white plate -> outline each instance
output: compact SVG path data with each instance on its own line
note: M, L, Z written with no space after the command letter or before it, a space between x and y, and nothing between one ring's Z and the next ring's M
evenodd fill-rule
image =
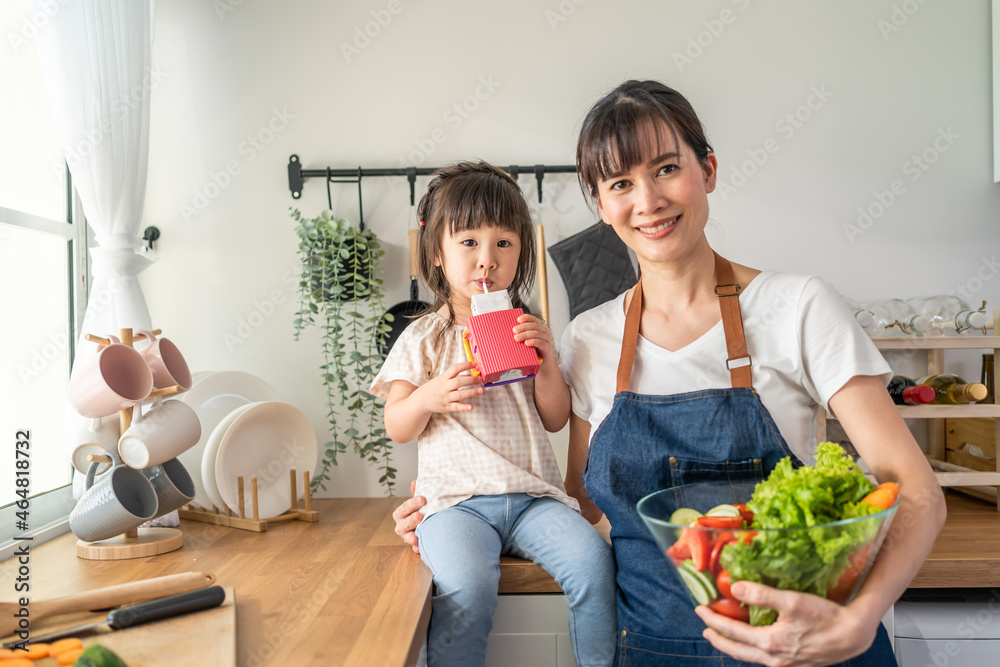
M212 504L201 475L203 454L209 438L217 425L235 409L253 402L281 400L276 390L257 376L239 371L203 371L195 374L192 388L177 398L193 408L202 424L202 433L198 443L178 457L192 477L196 491L194 503L209 510ZM210 478L214 481L214 467Z
M312 475L318 459L318 445L315 432L307 416L297 408L287 403L274 401L257 403L241 408L234 412L235 417L224 430L218 445L215 467L215 480L222 499L231 510L238 513L239 507L238 476L244 477L244 506L246 515L252 515L251 478L257 477L258 517L264 519L280 515L291 507L290 470L296 470L296 503L305 491L303 472L308 471Z
M225 510L226 504L220 493L216 480L216 470L217 456L223 436L239 415L262 402L254 402L237 407L221 420L213 430L209 437L204 450L200 467L203 486L208 499L207 509L214 507L220 510Z

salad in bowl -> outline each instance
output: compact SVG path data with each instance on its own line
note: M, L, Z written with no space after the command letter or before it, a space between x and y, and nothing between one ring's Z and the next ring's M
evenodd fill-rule
M696 605L706 605L714 611L756 625L767 625L777 620L776 610L740 603L731 594L731 585L740 580L758 582L775 588L811 593L845 605L862 585L884 539L899 504L899 487L891 481L876 487L838 444L826 442L818 445L816 465L793 467L790 457L782 459L764 482L742 481L703 482L670 488L648 495L637 503L638 512Z

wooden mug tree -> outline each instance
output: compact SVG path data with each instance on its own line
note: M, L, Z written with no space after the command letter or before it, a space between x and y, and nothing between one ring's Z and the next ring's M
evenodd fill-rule
M179 529L164 527L133 528L119 536L93 542L77 540L77 557L90 560L119 560L151 556L169 552L180 548L183 544L183 534ZM120 342L131 347L136 340L143 340L147 337L143 334L133 335L132 328L119 329ZM130 407L119 411L120 434L125 432L131 425L134 408ZM142 402L155 398L175 394L181 391L178 385L153 390ZM114 464L111 456L90 454L87 458L89 462ZM90 334L85 334L86 340L105 346L111 344L111 340ZM158 335L162 332L156 328L151 334Z

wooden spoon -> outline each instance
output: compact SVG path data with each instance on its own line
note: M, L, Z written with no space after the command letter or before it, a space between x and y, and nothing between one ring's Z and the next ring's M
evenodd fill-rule
M30 600L28 607L30 623L33 625L42 619L73 612L105 609L131 603L144 601L201 588L213 584L216 578L214 574L201 572L188 572L115 585L57 598L42 600ZM0 602L0 637L5 637L17 631L19 627L19 618L13 615L22 608L18 601L13 602Z

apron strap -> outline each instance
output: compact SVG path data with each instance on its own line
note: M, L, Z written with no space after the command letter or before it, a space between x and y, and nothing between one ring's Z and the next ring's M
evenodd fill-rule
M743 288L735 281L731 263L714 252L717 284L714 290L719 299L721 313L728 354L727 365L730 371L733 388L752 388L751 361L747 350L740 306L738 297ZM642 287L640 278L635 285L632 298L627 311L621 351L617 374L616 393L628 391L637 347L642 308Z
M728 355L727 366L731 375L732 388L752 388L751 367L751 360L747 349L739 300L742 288L735 280L731 263L714 252L715 256L717 286L713 289L719 300Z

